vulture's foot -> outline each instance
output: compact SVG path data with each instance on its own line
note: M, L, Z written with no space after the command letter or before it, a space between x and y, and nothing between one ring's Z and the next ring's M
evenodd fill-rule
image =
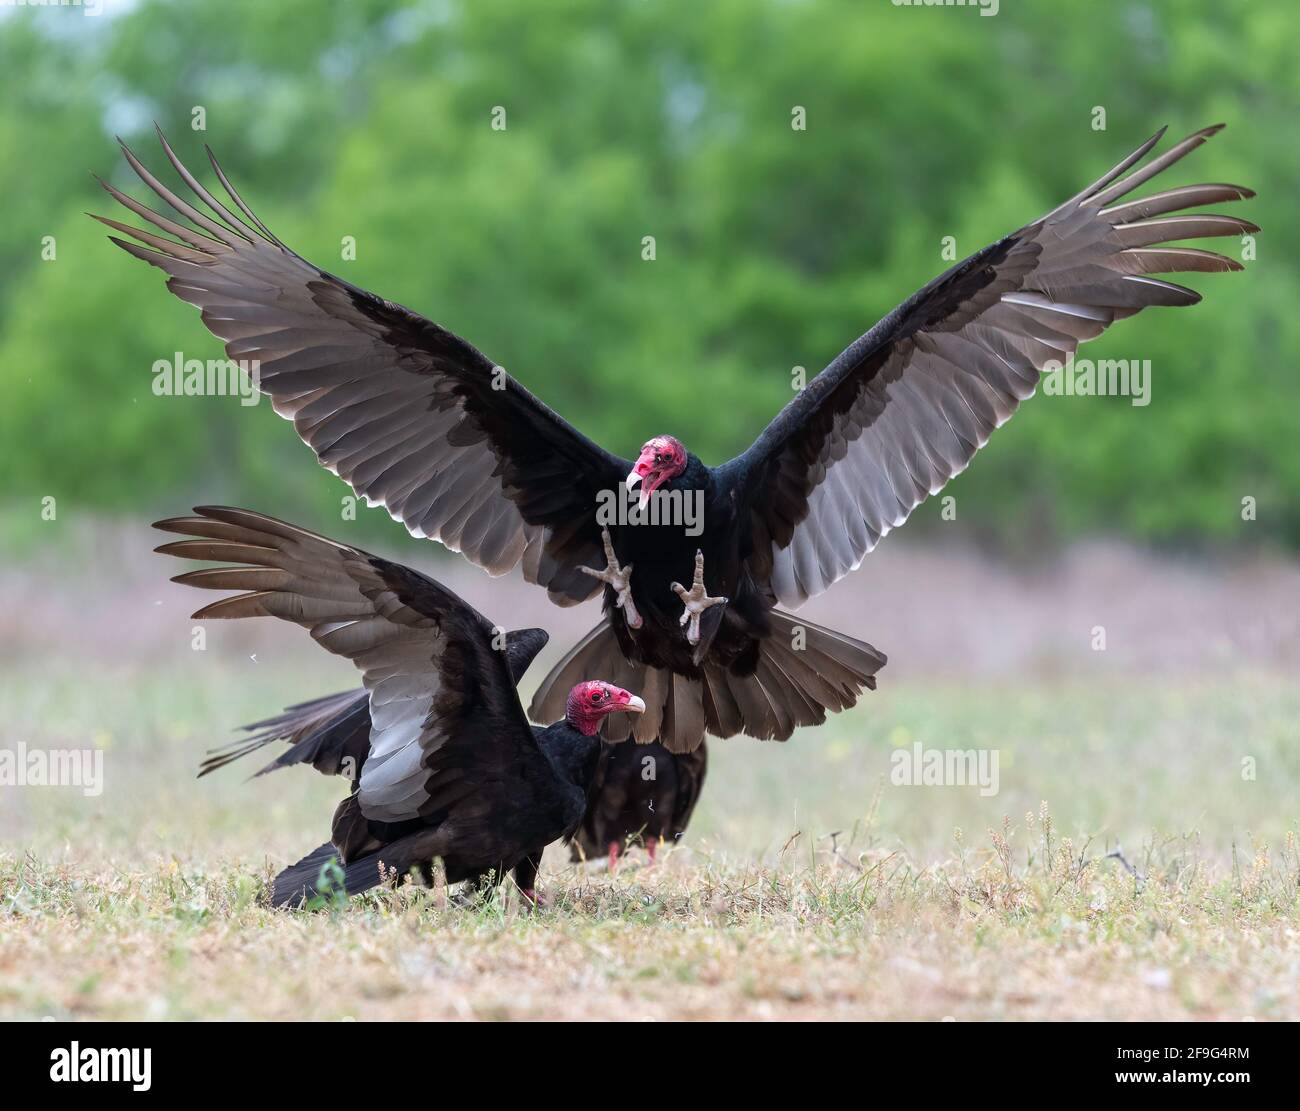
M611 875L615 874L617 870L620 853L621 845L619 841L610 841L608 847L608 870Z
M704 583L704 559L703 552L697 549L693 584L689 592L680 583L672 582L671 587L681 599L685 608L678 624L686 625L686 639L692 645L697 645L700 640L700 619L704 612L712 606L727 604L728 598L724 596L713 597L706 594Z
M650 866L654 865L656 861L656 855L659 844L659 838L652 837L645 842L645 846L649 859Z
M544 894L540 894L533 888L521 888L521 893L523 900L523 909L529 912L548 907L551 902L550 897Z
M630 587L630 580L633 567L630 563L625 567L619 566L608 529L603 528L601 533L607 565L603 572L584 566L579 567L581 571L605 583L615 590L617 598L615 607L623 610L625 620L629 628L635 630L641 627L643 621L635 606Z

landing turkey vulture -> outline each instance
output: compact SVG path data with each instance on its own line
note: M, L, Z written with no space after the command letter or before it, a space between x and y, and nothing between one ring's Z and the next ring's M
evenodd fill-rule
M675 844L684 833L701 792L707 768L707 745L703 742L691 752L675 754L656 740L645 744L611 744L604 747L593 785L592 797L571 846L571 860L593 859L607 853L612 871L625 845L643 844L653 863L659 843Z
M342 756L359 756L352 789L335 811L331 840L277 876L271 899L276 906L298 904L314 894L323 869L334 860L349 895L416 868L427 874L435 857L443 861L448 882L498 880L509 870L530 902L544 846L574 833L583 815L600 755L599 725L610 712L643 712L643 700L611 684L591 680L573 688L563 718L545 729L530 726L516 695L509 659L496 647L494 626L450 591L416 571L266 516L239 508L199 507L194 516L161 520L154 527L192 538L159 546L158 552L189 559L231 561L239 565L187 571L173 581L211 589L243 591L199 609L195 619L274 616L303 625L323 648L351 659L363 676L370 724L364 749L342 743ZM343 707L336 695L322 711L335 716Z
M1042 368L1147 305L1193 305L1198 293L1145 275L1159 272L1236 270L1240 264L1208 251L1164 243L1257 231L1248 221L1219 215L1172 215L1182 209L1252 197L1246 188L1222 184L1184 186L1130 201L1121 199L1203 143L1222 125L1201 130L1145 163L1163 129L1091 185L1056 209L960 262L905 301L842 352L785 407L744 454L712 469L668 435L649 439L634 462L611 454L577 431L471 345L421 316L314 267L280 243L255 216L207 152L237 214L206 190L161 139L175 171L215 220L163 185L123 146L133 170L189 225L155 212L107 184L115 199L174 238L103 220L140 242L112 241L169 274L168 288L194 305L232 358L260 362L260 386L327 467L417 535L435 538L495 575L517 566L561 605L576 604L603 590L605 618L544 680L529 709L535 721L556 716L575 681L599 674L642 693L649 709L631 731L639 742L661 737L672 751L691 751L707 733L780 739L853 703L886 659L866 643L796 619L774 607L800 605L858 566L879 539L968 464L976 451L1034 390ZM602 518L614 494L638 486L652 522ZM698 536L670 511L675 506L700 505L704 530ZM630 728L623 724L605 735L623 739Z

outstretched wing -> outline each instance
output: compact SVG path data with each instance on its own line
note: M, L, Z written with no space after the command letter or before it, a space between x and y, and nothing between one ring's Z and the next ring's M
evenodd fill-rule
M327 696L291 706L275 716L241 727L245 736L210 751L199 772L202 777L276 741L287 741L290 747L256 774L260 776L275 769L307 762L325 775L355 775L362 768L369 753L370 711L368 692L364 689ZM549 634L538 627L506 632L504 652L513 683L517 686L532 661L549 640Z
M854 569L887 531L903 523L917 505L965 468L978 449L1036 388L1040 372L1050 361L1064 362L1079 344L1150 305L1183 306L1201 300L1196 292L1146 275L1163 272L1240 270L1238 262L1197 248L1163 246L1171 241L1237 235L1259 230L1249 221L1218 215L1173 214L1185 208L1252 197L1251 190L1228 184L1191 185L1116 203L1220 130L1221 125L1197 132L1121 179L1159 142L1163 129L1091 186L1047 215L956 265L899 306L835 359L768 426L749 450L720 469L742 494L749 513L751 573L783 604L796 607Z
M104 187L120 203L174 239L103 217L95 218L139 242L110 238L131 254L167 272L169 290L199 308L206 327L224 341L229 358L258 364L258 384L324 464L373 505L382 505L415 536L435 538L496 576L522 562L527 580L541 584L561 606L583 601L602 586L577 568L598 562L601 546L594 518L598 492L615 488L632 464L607 452L572 427L473 346L423 317L313 266L276 239L246 205L208 151L215 173L241 217L216 198L186 169L159 132L165 152L197 202L207 205L216 220L165 186L123 145L125 157L142 180L181 217L180 222L156 212L104 182Z
M487 620L438 582L407 568L250 510L200 506L194 516L159 521L154 527L195 538L161 545L158 552L190 559L232 561L241 566L207 568L178 575L173 581L210 589L244 591L198 610L195 619L274 616L304 626L321 646L352 661L362 674L369 701L369 752L361 770L356 800L366 818L388 822L468 813L481 815L531 799L554 777L519 704L506 654L493 648L494 630Z

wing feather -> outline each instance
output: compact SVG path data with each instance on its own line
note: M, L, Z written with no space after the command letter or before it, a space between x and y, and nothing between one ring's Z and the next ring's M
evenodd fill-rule
M95 218L136 241L109 236L116 245L169 274L168 289L200 309L204 325L225 343L229 357L257 364L256 382L324 464L373 505L381 505L414 535L439 540L496 576L523 562L525 577L545 587L558 604L570 605L597 594L602 585L576 568L597 562L601 549L595 513L599 491L613 489L632 464L607 452L567 423L467 342L417 314L313 266L282 244L253 213L207 150L227 204L190 172L159 130L162 149L184 186L179 192L169 188L124 144L123 155L138 177L178 218L161 214L104 182L110 196L165 236L104 217ZM533 547L551 558L523 558Z
M206 589L244 591L200 609L195 616L221 618L272 616L303 625L324 649L351 660L362 675L369 702L370 742L358 785L357 801L365 818L388 822L433 817L473 797L496 797L507 807L551 780L552 774L514 692L515 679L546 639L540 629L510 635L504 652L496 651L494 626L455 595L417 572L261 514L223 507L201 507L192 516L159 521L155 527L194 538L160 545L158 552L183 558L237 560L241 566L205 568L177 575L174 581Z
M1035 391L1043 367L1062 362L1115 321L1151 306L1185 306L1200 301L1198 293L1150 274L1240 270L1240 264L1220 253L1170 242L1258 231L1251 222L1217 215L1166 215L1179 209L1251 197L1251 190L1225 183L1188 186L1121 203L1115 203L1172 166L1221 128L1200 130L1149 160L1162 130L1087 188L1042 218L972 256L926 286L849 347L786 406L746 452L719 469L747 506L752 540L751 572L779 603L796 607L857 567L877 542L964 468L990 435Z

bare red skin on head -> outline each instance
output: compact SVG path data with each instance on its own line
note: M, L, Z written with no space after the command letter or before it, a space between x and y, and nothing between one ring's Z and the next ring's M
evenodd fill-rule
M570 692L566 704L566 722L585 735L590 736L598 732L603 718L609 713L625 709L634 697L631 693L614 685L597 679L576 685Z
M640 476L643 496L648 496L667 482L681 474L687 466L687 451L675 437L665 435L652 438L644 444L633 470L635 474Z

